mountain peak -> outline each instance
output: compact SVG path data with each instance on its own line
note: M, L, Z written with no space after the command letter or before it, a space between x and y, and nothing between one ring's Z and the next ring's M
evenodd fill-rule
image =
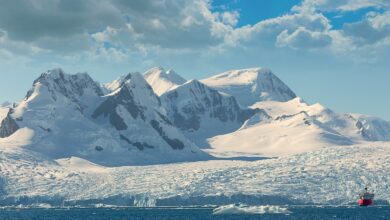
M216 85L225 85L226 83L235 84L240 84L244 85L253 83L255 81L262 75L274 76L274 75L271 70L265 68L261 68L257 67L255 68L251 68L234 70L230 70L216 75L202 81L208 82L209 84Z
M189 80L186 82L181 85L198 85L207 86L205 84L196 79L192 79L190 80Z
M60 68L55 68L48 70L41 75L50 76L53 78L60 78L64 76L65 75L64 71Z
M211 87L234 96L235 96L242 105L249 106L257 102L270 100L275 101L282 101L282 102L290 100L296 97L295 93L276 76L270 69L264 68L249 68L247 69L231 70L200 81Z
M123 86L123 84L130 83L139 83L143 84L145 83L147 84L140 73L136 72L130 72L130 73L123 75L111 82L103 85L105 89L107 89L109 93L113 92Z
M47 71L43 73L34 81L33 86L28 92L25 98L26 101L32 97L36 97L36 94L42 92L48 92L53 100L57 100L59 94L61 94L65 97L77 102L81 96L83 96L86 92L91 95L91 93L86 91L92 91L92 93L98 95L98 96L103 95L100 85L96 82L86 73L67 74L60 68L56 68ZM43 90L42 88L47 88Z
M161 67L154 67L144 73L144 77L147 82L151 85L154 91L157 95L161 95L177 85L181 85L187 81L173 70L169 70L165 71L165 69Z
M147 82L146 82L141 74L137 72L131 72L133 73L129 73L121 77L120 78L121 84L147 84Z
M39 82L50 80L54 80L71 81L69 80L78 81L82 80L87 81L93 81L93 80L89 75L88 73L82 73L68 74L64 72L61 68L54 68L49 70L48 70L40 75L34 82L34 83Z

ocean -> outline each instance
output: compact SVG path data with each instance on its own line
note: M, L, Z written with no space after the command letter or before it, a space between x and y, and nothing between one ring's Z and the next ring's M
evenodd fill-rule
M182 220L201 219L255 219L325 219L390 219L390 206L373 206L369 207L349 206L279 206L275 208L250 207L247 209L223 209L217 214L215 207L164 207L142 208L135 207L99 208L4 208L0 209L0 219L26 219L33 220L38 219L51 220L72 219L76 220L101 219L165 219L173 220L178 219Z

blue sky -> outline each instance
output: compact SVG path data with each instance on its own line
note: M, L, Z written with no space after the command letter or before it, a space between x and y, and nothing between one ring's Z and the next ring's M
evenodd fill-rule
M278 0L274 1L258 0L179 0L156 1L148 0L123 1L117 0L110 1L86 0L81 2L65 0L53 1L42 0L30 1L10 1L0 0L0 99L0 103L4 101L17 101L23 98L35 78L48 69L60 67L67 73L87 72L100 82L108 82L125 73L136 71L143 72L155 66L161 66L167 69L172 68L188 79L195 78L200 79L226 70L261 66L270 68L303 99L311 103L318 102L336 111L368 114L377 116L390 120L390 105L387 101L390 90L390 61L390 2L386 0L321 0Z

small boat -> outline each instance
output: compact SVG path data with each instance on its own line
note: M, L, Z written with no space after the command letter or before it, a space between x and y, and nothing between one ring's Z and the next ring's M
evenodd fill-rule
M366 206L373 205L374 193L368 192L367 187L365 187L364 192L359 193L359 197L358 204L361 206Z

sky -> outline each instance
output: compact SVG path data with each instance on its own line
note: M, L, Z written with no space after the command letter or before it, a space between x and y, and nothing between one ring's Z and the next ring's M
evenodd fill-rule
M87 72L98 82L108 82L128 72L143 72L155 66L173 69L187 79L201 79L231 69L258 67L268 67L299 96L309 103L319 103L338 112L349 112L373 115L390 120L390 103L388 99L390 92L390 0L189 0L114 0L110 1L96 0L0 0L0 103L5 101L16 102L22 99L31 87L33 80L46 70L59 67L68 73Z

